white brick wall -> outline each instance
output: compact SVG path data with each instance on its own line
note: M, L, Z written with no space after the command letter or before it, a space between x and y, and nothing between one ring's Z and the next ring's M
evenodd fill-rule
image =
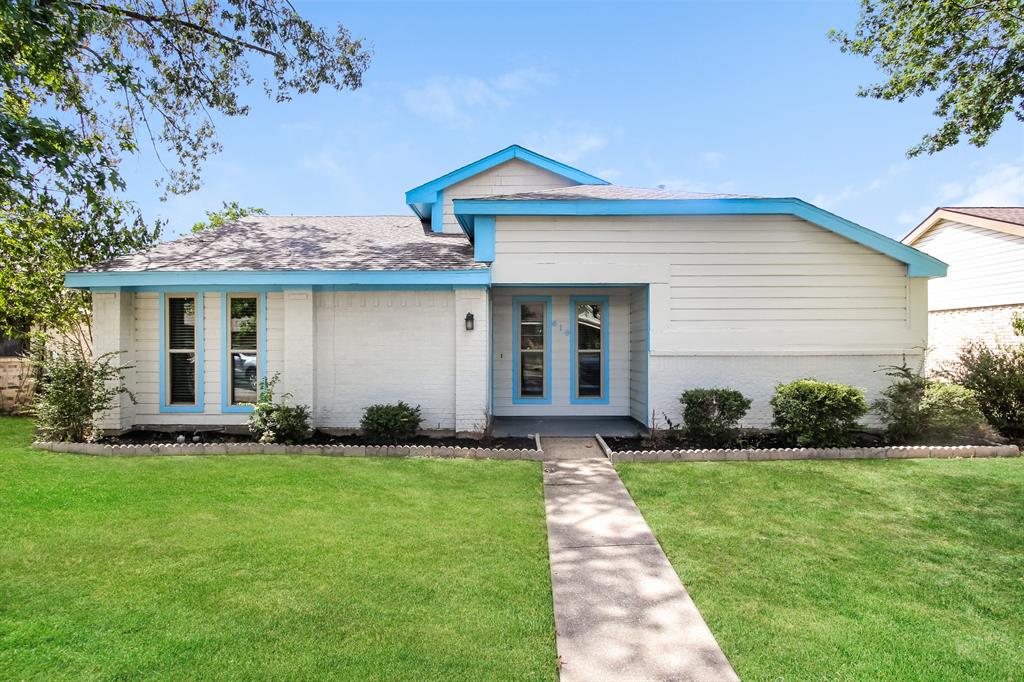
M488 291L481 289L457 289L454 296L455 376L455 428L457 432L482 432L486 426L489 397L488 358L490 328ZM465 330L465 318L467 313L474 314L474 331Z
M127 387L134 391L136 382L136 358L134 336L134 294L129 292L98 292L93 294L93 353L95 357L111 352L121 353L115 362L128 367L123 373ZM118 430L130 428L134 422L136 409L128 395L123 394L115 400L115 406L100 416L99 425L101 429Z
M930 370L935 370L943 364L954 359L959 349L969 341L977 339L991 344L997 341L1007 344L1020 344L1024 338L1015 335L1011 324L1014 313L1024 315L1024 305L1006 305L930 312L928 317L929 329L929 341L928 366Z

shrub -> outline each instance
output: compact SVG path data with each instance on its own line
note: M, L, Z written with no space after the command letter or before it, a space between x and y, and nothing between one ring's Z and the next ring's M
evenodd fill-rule
M725 447L733 441L737 424L745 416L752 403L738 391L722 388L699 388L685 391L681 394L680 400L687 437L702 447Z
M1024 346L1012 346L1001 344L991 347L980 341L974 341L961 348L955 361L942 369L941 375L951 381L974 391L981 410L989 424L1008 437L1024 437Z
M249 432L262 444L298 444L310 435L310 408L305 405L288 406L285 401L293 396L289 393L285 393L275 402L274 391L280 375L275 374L271 379L263 378L260 382L259 395L248 421Z
M43 440L81 442L96 439L100 433L97 420L100 414L113 406L116 398L125 393L135 403L134 395L125 387L123 371L129 367L115 364L118 352L106 353L94 359L76 344L63 342L55 353L45 349L34 356L33 361L39 381L32 407L39 435Z
M775 394L771 401L774 414L774 425L791 442L800 447L838 447L850 444L850 432L857 427L857 420L867 412L868 407L862 391L856 387L805 379L777 386Z
M945 442L967 440L979 434L986 425L977 396L971 389L955 384L933 381L928 385L921 400L921 411L926 415L927 425L924 438L931 442Z
M873 407L886 427L886 437L891 442L900 444L911 443L947 443L967 440L980 435L986 426L977 398L973 391L962 386L929 379L910 369L905 363L898 367L890 367L887 373L897 379L883 393L883 397L874 403Z
M396 404L377 404L369 406L365 410L359 426L367 437L387 443L396 443L411 439L418 432L422 419L420 406L412 407L403 401Z
M931 382L919 373L907 366L905 362L901 366L886 367L886 374L897 379L882 392L882 397L873 403L872 408L878 415L881 422L886 426L885 433L888 441L899 444L921 442L928 428L927 414L921 408L921 402L926 390Z

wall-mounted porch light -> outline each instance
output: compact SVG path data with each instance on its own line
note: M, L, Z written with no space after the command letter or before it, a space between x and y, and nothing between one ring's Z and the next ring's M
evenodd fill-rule
M466 314L465 319L465 329L468 331L472 331L474 328L474 316L471 312Z

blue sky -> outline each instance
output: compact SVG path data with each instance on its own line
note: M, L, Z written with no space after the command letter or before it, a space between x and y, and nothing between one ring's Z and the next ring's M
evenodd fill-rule
M881 78L870 60L843 54L826 39L828 28L853 28L858 3L475 3L471 4L298 2L299 11L321 24L341 23L373 45L374 57L360 91L323 92L278 105L266 99L258 87L249 92L250 116L218 122L223 152L206 163L202 190L161 203L153 183L158 167L150 156L127 160L123 168L131 197L148 216L168 219L167 236L177 235L225 199L263 207L273 214L406 214L403 191L515 142L619 184L800 197L888 235L900 236L938 205L1024 205L1024 127L1010 119L984 150L963 145L931 157L907 159L904 151L935 126L931 101L883 102L855 97L856 87Z

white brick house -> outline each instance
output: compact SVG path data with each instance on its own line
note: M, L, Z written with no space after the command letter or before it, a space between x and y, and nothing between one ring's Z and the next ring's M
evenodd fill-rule
M797 199L675 192L621 187L514 145L406 192L410 215L361 217L253 217L67 275L67 285L94 291L95 351L123 350L134 367L127 376L139 402L123 401L106 419L107 428L243 425L259 377L280 374L283 389L313 409L315 427L353 429L367 404L401 400L421 405L428 429L478 433L492 417L625 417L646 425L653 415L677 415L679 392L691 386L732 386L755 401L746 424L766 425L770 419L769 400L777 383L808 376L858 385L874 396L887 379L876 370L926 346L927 279L946 274L942 261Z
M939 207L904 238L903 242L948 263L948 277L929 282L929 366L934 368L955 358L958 350L968 341L981 340L988 342L1019 343L1022 339L1013 333L1012 320L1015 314L1024 314L1024 207Z

